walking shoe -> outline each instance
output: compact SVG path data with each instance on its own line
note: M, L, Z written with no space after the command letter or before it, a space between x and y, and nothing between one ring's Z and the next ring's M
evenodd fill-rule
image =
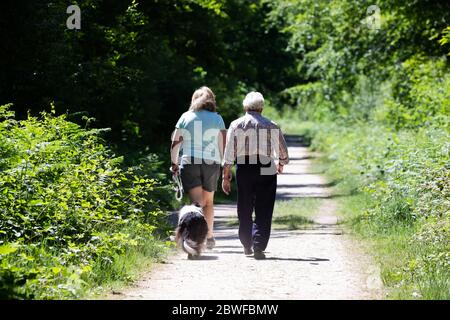
M248 256L253 254L253 252L252 248L249 247L249 248L244 247L244 254Z
M255 249L254 252L254 258L257 260L262 260L266 258L266 257L263 251L258 249Z
M213 237L209 238L207 238L206 243L207 250L208 249L213 249L215 246L215 238Z

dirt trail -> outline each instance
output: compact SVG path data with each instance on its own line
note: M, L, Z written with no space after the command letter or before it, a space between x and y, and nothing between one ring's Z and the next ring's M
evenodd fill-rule
M112 297L114 299L348 299L381 299L381 283L378 271L354 241L344 234L336 216L336 205L329 186L322 175L310 171L311 160L314 156L308 149L293 141L288 140L291 163L285 167L285 173L278 178L277 202L294 197L318 197L324 199L314 218L315 224L312 229L291 231L281 230L273 230L266 253L267 259L258 261L244 255L237 233L237 227L228 227L226 222L236 217L236 205L215 205L216 219L215 233L217 245L213 250L207 251L201 259L192 261L186 259L186 255L182 253L172 255L166 263L158 265L133 286Z

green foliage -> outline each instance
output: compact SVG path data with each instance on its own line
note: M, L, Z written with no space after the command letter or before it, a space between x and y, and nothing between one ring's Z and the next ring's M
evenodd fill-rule
M294 55L282 49L287 46L287 37L266 23L266 15L271 9L261 1L245 0L190 0L140 1L132 0L115 2L96 0L79 2L81 13L81 30L66 29L67 1L39 1L18 4L8 0L0 4L0 42L9 44L0 53L0 104L13 102L19 119L25 118L28 110L35 114L54 100L57 114L82 112L96 119L95 126L112 128L106 138L127 149L147 145L152 153L164 150L174 125L182 112L186 111L193 91L204 84L210 86L216 94L219 110L227 123L233 120L241 111L242 100L247 89L259 89L269 95L295 83L298 77L292 70ZM72 121L82 122L73 117Z
M294 106L303 120L318 121L325 121L343 118L351 122L356 122L374 119L386 123L393 124L398 128L427 126L432 122L449 123L446 119L450 112L448 105L450 88L448 77L449 71L448 61L445 55L448 51L444 46L448 40L448 28L439 39L442 29L447 26L450 19L450 6L448 1L434 1L432 6L425 0L412 3L401 1L380 1L376 3L380 9L380 29L369 28L367 8L374 3L365 0L353 1L344 0L335 2L306 0L298 1L284 0L273 4L269 19L272 24L290 36L289 50L297 54L297 71L304 79L297 84L283 91L290 104Z
M439 41L442 46L446 45L450 43L450 27L448 27L444 29L442 33L442 37ZM450 51L449 54L450 56Z
M397 262L387 265L383 272L386 283L423 298L449 298L448 251L450 75L448 60L450 37L450 2L443 0L394 1L380 0L380 29L373 28L367 9L375 3L368 0L259 0L84 1L79 3L82 14L81 31L66 30L66 0L21 2L7 0L0 3L0 42L6 44L0 54L0 104L13 102L17 118L8 106L0 106L0 248L0 296L20 298L76 298L88 284L98 285L109 279L127 278L130 265L126 261L139 261L139 254L158 255L160 248L154 238L165 228L161 220L162 208L173 205L163 168L168 166L168 156L157 157L152 152L167 152L168 138L179 115L186 110L193 89L206 84L216 92L219 111L227 123L242 112L242 99L248 90L261 90L267 98L265 114L279 123L285 132L301 134L317 148L327 153L331 164L327 172L338 181L340 188L360 200L355 226L362 234L391 240L382 244L406 254L387 256ZM124 158L115 156L99 136L119 146ZM38 118L31 116L53 101L54 105ZM87 120L89 124L113 129L82 129ZM298 217L294 214L281 222L296 224Z
M114 155L104 144L99 135L105 130L95 129L88 130L66 120L66 115L56 116L43 112L39 118L29 116L27 120L17 121L7 107L0 107L2 120L0 127L0 148L2 156L0 178L0 277L1 281L0 296L12 298L67 298L79 296L88 276L93 278L92 267L100 262L105 265L113 264L113 256L123 254L128 248L140 246L140 242L155 237L157 228L164 230L163 214L158 200L154 194L160 187L159 181L148 175L138 175L136 168L121 168L122 158Z
M372 124L372 126L363 125L348 127L332 123L317 125L312 146L327 153L328 157L328 174L337 181L341 192L362 197L360 205L353 209L344 200L347 210L355 210L353 218L354 227L361 234L367 237L377 239L392 251L387 251L380 246L381 253L378 257L384 267L383 276L385 283L392 289L403 290L403 297L410 298L417 297L427 299L448 299L450 280L449 268L450 262L449 250L450 239L448 231L450 220L450 133L446 130L432 127L416 131L408 130L394 131L388 128ZM396 250L402 250L403 254L392 263L387 263Z
M392 98L385 100L385 105L380 108L382 112L386 112L385 120L379 116L378 120L384 120L397 128L407 127L412 128L416 128L421 126L438 125L445 127L449 125L450 107L450 75L446 57L438 59L427 59L422 56L413 56L402 64L392 78L391 85L393 93Z
M415 246L418 254L410 260L408 272L404 272L408 275L407 281L412 282L419 278L418 284L422 299L449 299L450 277L448 270L450 269L450 219L446 219L432 219L422 226L418 233L410 240L411 246Z

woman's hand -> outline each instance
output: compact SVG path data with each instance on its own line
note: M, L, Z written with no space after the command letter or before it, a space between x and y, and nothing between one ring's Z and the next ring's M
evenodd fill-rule
M231 191L231 183L229 178L225 178L223 179L222 180L222 188L223 192L227 195L229 195Z
M177 164L173 163L172 162L170 170L172 173L173 174L179 174L179 166Z

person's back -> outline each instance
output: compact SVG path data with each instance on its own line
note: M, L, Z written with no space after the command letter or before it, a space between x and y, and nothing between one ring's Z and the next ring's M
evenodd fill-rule
M255 259L264 259L266 255L262 252L266 249L270 236L271 223L275 201L277 182L277 174L283 173L283 166L289 162L288 151L282 132L276 124L261 115L264 103L264 97L258 92L250 92L244 100L243 104L246 115L232 122L228 131L224 160L224 168L222 188L225 193L229 194L231 187L231 166L236 162L236 178L238 198L237 208L239 223L239 237L246 255L254 254ZM255 210L255 220L251 217ZM274 165L277 157L278 164Z
M230 130L233 130L235 148L233 157L235 157L237 164L253 164L266 165L273 164L274 157L279 154L280 138L285 139L280 134L280 130L276 123L265 117L260 112L254 111L247 111L245 115L233 121L230 126Z
M188 163L193 160L205 160L201 162L212 163L221 163L221 156L219 150L219 142L218 140L220 131L225 129L225 126L222 117L216 112L205 110L193 111L189 110L182 115L176 125L176 128L183 130L182 134L183 140L181 147L182 155L181 163Z
M220 173L220 165L223 152L225 135L225 125L223 119L216 111L216 103L214 93L207 87L201 87L194 92L189 110L182 115L175 126L176 128L172 137L171 152L171 173L180 175L182 184L184 191L188 193L191 203L200 205L203 209L203 213L208 224L207 247L212 248L215 244L213 233L214 212L213 207L214 193L217 189L217 184ZM181 152L181 161L179 158Z

